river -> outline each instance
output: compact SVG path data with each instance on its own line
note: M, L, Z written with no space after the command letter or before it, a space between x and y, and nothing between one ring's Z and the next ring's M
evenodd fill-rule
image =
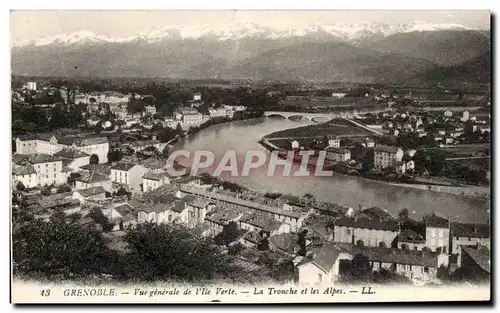
M309 193L322 200L349 206L354 208L378 206L387 210L394 215L402 208L407 207L413 218L421 218L423 214L433 212L448 217L452 217L452 221L481 222L486 222L488 218L489 200L476 199L448 194L397 186L393 186L371 180L334 173L332 177L320 177L316 176L298 177L278 175L267 176L267 165L250 171L249 176L234 177L228 172L222 172L222 178L258 192L277 192L299 196ZM243 121L239 121L216 125L203 130L181 143L176 147L192 152L202 150L210 150L215 154L217 162L229 150L236 150L238 164L240 169L242 165L246 151L257 150L265 152L268 158L270 153L257 142L264 136L275 131L307 125L313 123L306 120L293 121L277 118L263 118ZM206 170L210 173L214 170L215 166ZM191 162L180 159L181 163L185 164ZM276 174L283 173L279 166Z

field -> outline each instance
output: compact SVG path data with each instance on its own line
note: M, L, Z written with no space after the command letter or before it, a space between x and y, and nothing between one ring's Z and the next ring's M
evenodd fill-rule
M268 135L265 137L274 139L279 138L322 138L328 135L343 137L364 137L374 135L371 132L353 124L343 119L334 119L326 123L311 125L275 132Z

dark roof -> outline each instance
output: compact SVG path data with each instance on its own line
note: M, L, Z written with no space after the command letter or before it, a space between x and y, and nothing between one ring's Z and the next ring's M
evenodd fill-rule
M24 163L28 162L32 164L44 163L48 163L61 161L61 159L55 156L49 155L50 154L39 153L41 154L36 153L36 154L27 155L23 155L15 154L12 158L14 163Z
M76 149L68 148L64 148L58 152L53 155L57 156L72 159L80 158L89 156L89 154L83 152Z
M36 172L33 166L31 165L27 165L23 166L14 166L12 169L12 174L19 176L25 175L36 174Z
M437 257L439 254L435 252L424 251L420 250L398 249L392 248L372 247L347 244L337 244L353 255L360 254L365 255L372 262L396 263L399 264L413 265L429 267L437 267Z
M469 246L461 246L462 250L462 252L464 252L469 255L472 260L480 267L485 271L489 273L490 273L491 261L490 251L487 247L483 246L480 246L477 248Z
M135 166L136 166L136 164L128 163L119 162L111 167L111 169L123 171L128 171Z
M84 169L90 171L94 171L98 173L103 175L108 176L111 174L111 166L107 164L89 164L82 166L79 168Z
M424 216L423 220L426 227L446 228L450 227L449 226L449 222L448 219L439 216L434 213L432 213Z
M187 195L182 198L182 200L185 204L189 204L193 202L196 198L196 196L189 194Z
M398 149L398 147L392 146L380 145L375 147L374 146L374 151L384 152L391 153L397 153Z
M354 218L342 217L334 221L334 225L339 226L370 229L390 231L398 231L399 227L397 221L382 221L378 219L374 219L366 217L357 218L357 217Z
M294 253L294 248L295 248L299 249L300 247L298 243L298 235L290 233L283 233L285 234L274 235L269 238L269 242L275 247L287 253L292 254Z
M128 204L123 204L113 208L115 210L123 217L127 215L133 213L133 207Z
M176 201L174 205L172 206L171 210L176 212L180 213L186 209L185 203L182 201Z
M383 209L375 206L373 207L361 210L361 213L370 217L371 218L377 218L382 220L389 219L393 219L393 217L390 213Z
M475 224L455 223L451 223L451 235L455 237L455 236L460 237L483 238L490 238L490 225L486 224Z
M317 251L314 257L313 262L317 265L323 269L328 273L331 270L342 250L338 248L334 243L327 242Z
M425 243L425 240L422 235L420 235L416 232L412 230L410 230L406 229L408 230L403 230L398 236L398 242L418 243Z
M93 187L85 189L78 190L76 191L84 197L87 197L99 194L104 193L106 192L104 188L101 186L97 186L99 187Z
M82 173L80 177L75 178L75 181L78 181L86 183L94 183L106 181L110 180L109 176L103 175L94 171L92 171L88 173Z
M335 147L327 147L325 150L328 152L339 154L345 154L350 153L350 151L346 149Z

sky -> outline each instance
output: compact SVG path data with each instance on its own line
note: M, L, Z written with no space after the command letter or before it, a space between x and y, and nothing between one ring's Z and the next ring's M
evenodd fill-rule
M408 23L419 21L438 23L457 23L468 27L490 29L490 11L466 11L361 11L357 10L349 11L208 11L98 11L46 11L11 11L10 22L11 40L16 42L23 41L28 41L43 37L84 30L92 31L97 34L115 37L121 37L134 36L156 27L179 24L184 25L225 25L235 21L242 22L251 22L267 26L301 26L315 24L352 23L366 21L380 22L389 24Z

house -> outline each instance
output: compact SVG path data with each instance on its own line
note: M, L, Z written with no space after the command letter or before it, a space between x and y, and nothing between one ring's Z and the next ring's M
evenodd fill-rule
M201 93L194 93L193 96L193 101L201 101L202 98Z
M81 167L90 164L90 155L77 149L65 147L53 155L62 159L63 165L70 168L75 171Z
M332 147L339 148L340 146L340 138L337 136L327 135L325 138L325 143L327 146L328 147Z
M359 253L367 257L373 270L376 271L383 268L408 278L413 281L420 281L425 283L432 282L437 280L437 270L441 265L448 266L448 255L441 253L431 252L424 250L418 250L400 249L377 247L369 247L358 245L341 245L344 251L353 257Z
M153 105L148 105L144 107L144 111L146 115L151 115L151 116L156 114L157 111L155 106Z
M463 271L465 275L467 280L472 281L486 282L490 280L491 270L491 256L490 249L487 247L479 245L474 246L462 246L461 251L462 249L461 260L460 262L462 267L468 269L465 271Z
M147 192L158 189L160 187L167 184L170 184L171 180L170 181L171 176L166 172L162 172L158 173L157 172L149 171L142 176L143 182L142 181L143 187L143 192Z
M395 166L397 163L402 161L403 154L403 150L398 147L381 145L374 148L374 166L379 169L386 168L391 166Z
M490 235L490 225L486 224L475 224L455 223L451 223L451 254L458 254L457 263L460 268L461 256L462 251L461 247L466 246L474 246L478 245L484 246L490 248L491 244Z
M266 237L270 237L272 236L290 232L290 225L273 219L269 219L258 213L253 214L249 214L243 218L239 219L239 225L241 229L250 231L254 231L264 235Z
M398 234L397 239L397 247L398 249L421 250L425 247L426 242L423 236L411 230L403 230L402 232Z
M298 283L301 285L319 285L324 284L330 286L338 280L340 272L339 269L341 260L352 258L350 255L332 243L326 242L320 249L306 257L303 257L297 265L298 273Z
M77 190L85 189L93 187L103 187L105 191L112 192L112 185L110 177L99 173L95 171L90 171L88 172L81 172L79 177L75 177L75 186Z
M351 153L349 150L336 147L328 147L325 149L326 153L326 160L333 162L345 162L351 159Z
M162 143L158 140L138 140L140 141L135 141L130 143L128 146L135 152L141 151L147 148L153 147L157 149L158 151L162 151L165 146L166 143Z
M73 192L73 198L78 200L83 203L87 200L104 200L106 197L106 190L101 186L97 186L99 187L89 187L91 188L77 190Z
M361 242L363 245L375 247L380 246L390 247L398 234L399 226L396 221L382 221L378 219L373 219L366 217L358 217L356 216L353 218L342 217L337 219L333 222L334 226L334 235L333 242L356 244Z
M366 138L364 142L365 147L367 148L371 148L375 147L375 143L373 139L369 138ZM392 122L391 125L392 127Z
M426 235L425 233L426 246L432 251L440 251L443 253L450 253L449 245L450 241L450 227L449 220L448 220L433 213L424 216L423 220L425 227Z
M90 155L92 159L96 159L98 163L106 163L109 150L109 143L107 137L91 136L81 137L77 135L65 136L58 133L41 133L33 135L27 135L16 137L16 152L20 154L34 154L36 153L53 155L64 148L71 148L76 149Z
M133 191L138 192L142 191L142 178L147 170L143 166L136 164L120 162L111 167L111 181L116 183L121 184L126 186Z
M27 188L33 188L38 185L37 180L37 173L34 167L30 164L24 165L20 165L14 164L12 168L13 187L16 188L16 185L20 182Z
M287 257L294 257L300 250L300 246L298 243L299 238L297 234L289 233L281 233L283 234L278 234L271 236L268 240L270 249L275 251L281 254L283 254Z
M72 198L72 193L58 194L44 197L37 203L38 210L34 210L36 213L36 215L45 214L51 215L57 212L62 212L68 215L79 212L81 209L80 201Z
M219 108L213 109L209 109L209 116L213 118L214 117L224 117L232 115L232 111L227 110L225 107L221 107Z
M294 150L299 149L299 142L297 140L293 140L292 142L291 140L291 149Z
M183 124L190 125L198 125L202 123L203 119L203 117L201 113L194 109L180 109L176 114L176 118L177 120L181 120Z
M360 210L360 213L367 216L372 219L377 219L381 221L394 221L394 217L386 210L376 206L368 208Z
M33 174L29 164L36 172L36 186L51 185L58 185L66 183L66 174L62 172L62 160L55 156L43 153L37 153L29 155L21 155L17 154L12 157L13 162L19 166L26 166L25 170L14 170L20 173L24 173L24 179L32 186L34 182L29 183L30 176L33 180Z

